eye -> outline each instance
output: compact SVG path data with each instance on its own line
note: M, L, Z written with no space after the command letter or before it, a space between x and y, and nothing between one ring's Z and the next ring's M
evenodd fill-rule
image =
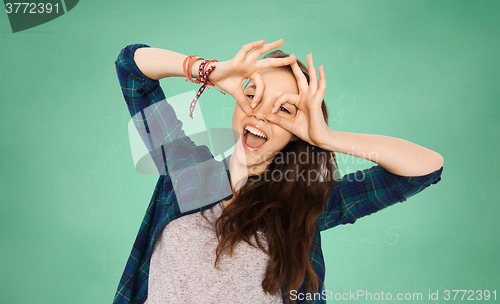
M286 108L282 106L280 106L279 110L283 111L289 114L291 114L291 112Z
M255 98L254 97L254 95L245 95L251 99Z

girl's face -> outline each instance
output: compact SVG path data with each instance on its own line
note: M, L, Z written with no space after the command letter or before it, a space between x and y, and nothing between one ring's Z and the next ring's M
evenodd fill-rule
M235 138L236 144L234 153L239 163L248 167L252 167L253 171L263 171L276 155L276 153L280 151L291 141L297 140L297 137L290 132L274 124L264 120L264 115L271 113L274 102L284 93L299 94L297 83L293 73L283 68L270 68L260 72L261 77L265 85L265 89L262 97L259 103L253 111L253 115L249 116L236 104L235 110L233 115L232 124L233 129L238 131L234 133L240 138ZM291 119L295 117L297 113L297 109L293 104L286 103L281 106L276 113L285 118ZM244 90L249 102L251 102L256 90L254 82L250 80Z

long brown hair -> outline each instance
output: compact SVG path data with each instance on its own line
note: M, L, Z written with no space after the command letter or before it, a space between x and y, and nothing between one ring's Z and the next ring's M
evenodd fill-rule
M222 253L232 255L235 247L240 241L244 241L268 254L269 258L262 284L263 291L275 295L279 294L281 287L286 283L286 297L289 304L291 290L298 290L307 277L307 291L318 292L319 281L309 257L309 252L316 227L316 219L323 212L328 190L333 188L335 181L334 175L338 169L334 153L320 148L299 139L295 141L290 141L275 157L262 174L249 177L245 185L238 191L230 204L223 209L222 213L215 223L218 242L214 266L216 267ZM282 58L290 56L277 49L264 58ZM309 82L309 75L307 67L297 59L300 68ZM258 231L264 232L268 247L263 246L259 240ZM328 125L328 116L326 106L323 99L322 106L324 120ZM283 66L288 70L293 73L290 66ZM257 248L252 242L252 238L256 240ZM307 160L303 161L304 156Z

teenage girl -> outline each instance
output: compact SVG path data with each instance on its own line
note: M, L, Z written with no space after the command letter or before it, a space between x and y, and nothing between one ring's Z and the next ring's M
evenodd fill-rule
M324 292L325 267L321 247L320 232L338 225L349 223L407 198L440 181L443 168L443 157L438 153L405 140L386 136L335 131L328 127L328 117L324 99L326 80L322 65L316 72L311 53L307 57L307 67L292 55L287 55L276 49L284 42L280 40L267 44L262 40L244 45L231 60L219 62L206 60L140 44L129 45L121 51L115 63L122 90L130 112L151 154L161 174L116 293L114 303L293 303L326 303L329 294ZM232 120L235 144L233 154L224 159L224 167L199 165L213 157L206 146L196 146L183 132L179 121L159 85L159 78L186 77L204 87L212 85L235 98L236 104ZM336 178L338 171L334 151L373 161L377 166ZM182 209L181 197L212 197L201 192L203 187L216 188L225 178L230 181L229 192L198 208ZM163 144L150 144L159 139L163 140Z

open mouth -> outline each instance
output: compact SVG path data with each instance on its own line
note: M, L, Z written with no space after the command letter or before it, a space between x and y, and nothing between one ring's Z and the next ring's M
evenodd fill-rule
M261 148L267 141L267 136L260 130L250 124L246 124L243 130L243 143L245 147L246 148L250 150L254 151Z

